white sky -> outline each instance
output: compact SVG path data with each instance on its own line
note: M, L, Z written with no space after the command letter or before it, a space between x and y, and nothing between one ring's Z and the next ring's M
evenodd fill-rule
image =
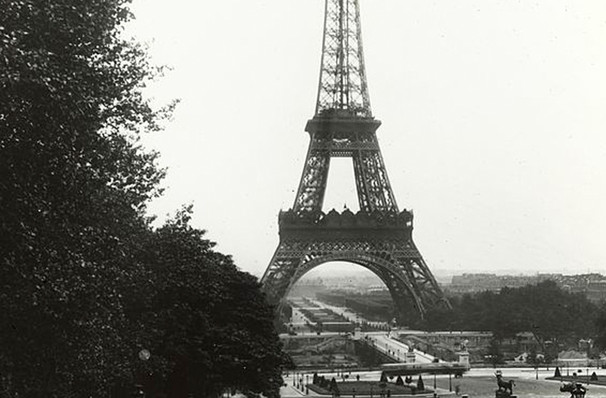
M606 273L606 43L606 0L561 0L361 0L364 49L373 115L383 122L377 133L398 206L415 210L414 240L437 278L464 272L526 273L549 272L578 273L591 271ZM194 203L194 225L207 230L222 252L232 255L240 268L259 276L263 273L278 243L277 212L292 207L309 141L303 127L314 111L320 62L324 0L135 0L133 7L136 17L129 31L142 41L148 41L155 63L173 66L171 72L149 90L161 103L177 97L182 101L165 132L144 138L147 145L161 152L161 164L168 167L165 195L149 207L162 218L186 203ZM345 159L333 159L325 207L357 209L351 166Z

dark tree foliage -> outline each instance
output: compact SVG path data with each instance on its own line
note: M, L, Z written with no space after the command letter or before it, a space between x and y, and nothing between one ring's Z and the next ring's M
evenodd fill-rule
M606 302L602 302L601 306L596 316L595 322L596 332L594 340L595 340L595 345L601 350L606 351Z
M537 356L537 351L535 346L532 346L529 351L526 360L527 363L531 365L538 365L540 361L538 355Z
M146 244L143 274L135 280L127 300L128 317L134 321L135 330L145 330L140 346L148 347L155 359L149 365L155 376L147 381L149 388L168 393L168 397L207 397L216 396L229 387L243 391L262 392L269 397L278 397L282 383L281 368L290 365L289 359L282 352L278 336L273 327L274 313L261 293L259 282L251 275L237 270L230 257L212 250L213 243L203 238L204 232L189 226L190 210L183 210L174 219L158 230Z
M488 361L494 366L504 363L504 356L502 352L500 342L498 338L493 338L491 341L487 351Z
M457 299L450 299L454 310L437 312L435 317L431 313L425 321L424 327L431 330L491 330L497 338L512 337L518 332L529 331L534 333L541 344L547 341L563 343L570 343L582 338L587 338L593 334L596 308L585 296L567 292L561 289L552 281L547 281L534 285L529 285L519 288L505 288L497 293L488 291L473 295L464 295Z
M338 384L335 378L333 377L330 382L328 389L331 393L332 392L333 397L339 397L340 395L340 390L338 386Z
M135 242L132 238L148 228L143 215L145 201L158 193L155 188L163 173L154 164L155 155L141 151L136 144L135 132L155 128L158 117L141 95L143 84L155 73L147 64L144 52L137 46L120 38L120 26L130 18L125 0L74 1L0 0L0 178L0 373L10 376L10 389L25 396L94 395L106 390L111 375L124 373L125 353L116 325L121 323L120 282L127 274Z
M170 107L155 113L142 94L143 85L156 74L142 48L122 38L121 28L129 19L128 0L0 0L0 388L12 396L33 397L74 396L105 397L118 379L132 387L133 377L151 392L167 392L176 397L195 389L196 396L211 396L229 387L275 394L280 383L280 366L284 360L271 322L272 314L259 290L258 281L236 269L231 259L212 250L212 244L201 237L203 233L188 226L186 213L155 232L144 214L146 201L158 194L157 185L164 173L155 166L155 154L143 151L137 143L139 133L156 129ZM148 361L140 361L136 355L143 347L153 353Z
M423 380L421 375L419 375L416 386L419 391L424 391L425 389L424 381Z

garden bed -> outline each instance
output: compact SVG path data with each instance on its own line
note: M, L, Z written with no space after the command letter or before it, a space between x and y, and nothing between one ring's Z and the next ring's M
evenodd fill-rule
M378 381L348 381L344 382L337 382L337 386L341 396L350 396L354 394L361 395L375 395L378 397L383 391L386 395L389 391L389 395L406 395L425 394L433 392L426 389L422 390L417 389L416 386L400 385L389 382L386 383ZM319 386L320 385L308 384L309 389L318 394L331 396L332 394L328 387L324 388Z

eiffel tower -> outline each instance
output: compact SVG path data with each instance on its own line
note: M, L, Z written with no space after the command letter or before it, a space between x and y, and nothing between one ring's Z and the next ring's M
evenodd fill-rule
M289 291L302 276L315 267L327 262L342 261L357 264L370 270L382 280L390 291L399 322L405 319L405 309L413 307L423 316L435 306L450 306L412 239L413 213L407 210L399 211L387 174L375 132L381 123L372 116L365 71L358 0L326 0L322 58L315 117L308 121L305 129L310 135L310 143L293 208L279 213L279 244L261 281L268 300L280 310ZM330 163L332 157L346 157L352 159L360 211L355 214L348 210L323 213L322 208Z

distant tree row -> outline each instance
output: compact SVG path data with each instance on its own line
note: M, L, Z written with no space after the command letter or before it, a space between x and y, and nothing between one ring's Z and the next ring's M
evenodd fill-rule
M596 323L595 343L598 348L606 352L606 303L603 303L597 314L595 316L596 320L595 325Z
M555 347L576 346L580 339L591 339L598 348L606 349L606 302L600 305L589 301L582 293L570 293L557 286L554 281L544 281L538 284L515 288L503 288L498 292L486 291L479 293L472 293L450 298L452 310L441 308L430 310L423 320L412 306L403 309L405 324L413 328L428 330L467 330L492 331L497 341L506 337L513 337L520 332L533 332L540 344ZM391 301L389 293L384 291L383 295L345 292L334 292L318 295L320 299L338 305L344 305L352 308L367 318L382 312L382 319L387 321L396 315L392 306L389 311L379 310L377 302ZM354 302L359 305L349 306Z
M591 302L582 294L567 292L560 288L552 281L545 281L535 285L529 285L518 288L504 288L499 292L488 291L476 294L467 294L460 297L451 299L452 311L440 310L429 312L424 321L417 321L417 326L421 326L429 330L484 330L493 332L496 338L513 337L519 332L528 331L534 333L540 343L550 342L568 345L577 343L579 339L593 338L604 346L606 327L606 305L600 306Z
M266 305L255 278L238 270L230 258L213 250L213 244L189 224L190 212L187 208L157 230L145 214L147 201L159 194L158 184L165 173L156 166L156 154L144 151L138 142L140 132L158 130L170 107L155 111L143 95L143 87L158 74L141 46L123 38L123 26L131 17L127 0L0 0L0 229L0 391L14 397L106 397L109 391L131 393L135 383L150 396L189 397L213 397L228 389L263 392L268 396L277 396L281 384L280 367L287 363L272 325L273 310Z
M381 321L388 322L394 318L394 311L392 299L388 292L371 293L363 294L347 291L339 291L329 293L325 292L317 293L316 297L320 300L336 306L343 306L351 309L360 314L366 319L373 321ZM414 311L411 305L410 311Z

